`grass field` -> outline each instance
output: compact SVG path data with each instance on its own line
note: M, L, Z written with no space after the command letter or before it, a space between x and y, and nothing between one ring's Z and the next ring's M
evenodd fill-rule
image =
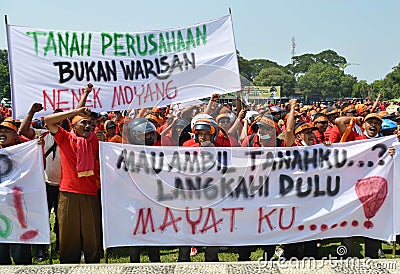
M128 248L113 248L107 251L103 259L101 259L101 263L125 263L129 263L129 257ZM333 258L338 256L336 250L340 244L339 239L328 239L319 241L318 255L319 259L324 257L329 258L329 254ZM161 262L176 262L178 257L178 247L167 247L161 249ZM234 262L238 261L237 247L230 247L225 250L219 252L219 260L222 262ZM364 258L364 245L362 237L354 237L353 252L349 255L352 257ZM59 257L58 253L54 251L55 247L55 234L51 231L52 251L52 264L59 264ZM198 254L191 257L192 262L204 262L204 250L202 247L198 247ZM393 258L392 251L393 253L393 246L387 243L383 243L382 246L386 258ZM251 260L256 261L263 256L263 252L261 248L257 248L251 255ZM50 264L50 258L42 262L37 262L35 256L35 248L33 248L33 264ZM149 262L145 249L142 249L141 262ZM396 245L395 258L400 258L400 245ZM54 224L54 214L51 214L51 223Z

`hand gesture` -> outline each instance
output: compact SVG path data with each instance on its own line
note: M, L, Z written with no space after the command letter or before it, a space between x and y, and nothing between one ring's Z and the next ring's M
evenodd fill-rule
M290 106L291 106L295 107L297 103L297 99L290 99L289 102Z
M90 93L92 91L93 85L91 83L87 83L85 87L85 93Z
M35 103L33 104L32 104L31 108L29 112L29 113L33 115L34 114L37 112L38 112L44 109L43 108L43 107L41 103Z
M82 107L77 109L76 110L77 113L75 114L78 115L85 117L90 116L91 112L91 110L87 107Z

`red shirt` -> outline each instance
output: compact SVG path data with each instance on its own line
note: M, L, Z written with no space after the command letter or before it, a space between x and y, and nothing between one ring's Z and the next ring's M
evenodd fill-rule
M78 177L76 168L77 162L77 143L69 132L65 131L62 127L58 126L58 132L54 135L54 139L55 139L60 150L62 173L60 184L60 191L64 191L69 192L97 196L96 174L99 172L98 165L95 164L95 169L94 171L95 175L84 177ZM93 153L95 160L99 161L99 144L97 138L93 138L92 145Z
M248 147L250 146L250 142L251 138L255 138L253 139L253 143L252 147L261 147L261 145L259 141L259 137L258 134L253 134L246 136L246 137L242 142L241 147Z
M232 136L227 136L225 135L221 132L219 132L216 139L215 144L216 147L235 147L239 146L237 140Z
M322 144L324 142L325 138L326 137L317 130L315 130L313 131L316 138L315 137L314 144Z
M361 135L354 131L351 131L347 137L346 142L350 141L361 140L369 139L365 134L361 134Z
M183 146L186 147L200 147L200 144L196 142L195 142L194 138L191 139L183 143Z
M329 141L332 143L339 143L341 139L342 135L340 132L339 128L335 125L336 126L333 126L331 130L329 132Z

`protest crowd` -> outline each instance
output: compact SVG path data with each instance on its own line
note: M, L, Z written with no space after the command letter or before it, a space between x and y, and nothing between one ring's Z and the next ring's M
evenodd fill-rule
M94 87L89 83L76 109L65 111L57 108L54 113L42 118L33 118L43 110L41 103L33 103L23 120L12 120L10 111L1 105L0 146L4 148L35 139L43 146L48 210L55 213L54 232L56 236L55 250L60 254L60 263L80 263L83 254L85 263L99 263L104 253L102 246L102 237L100 195L101 183L99 171L99 142L109 142L147 146L220 147L282 147L307 146L355 141L394 135L400 138L400 107L393 103L381 101L380 95L374 100L367 98L363 100L340 100L329 102L315 102L307 105L292 99L285 103L278 101L259 104L239 99L223 104L219 94L213 94L209 100L190 105L176 104L139 109L95 113L85 106L86 99ZM11 264L13 259L15 264L32 264L32 255L39 261L47 260L47 245L10 244L0 243L0 264ZM283 251L283 256L287 258L318 257L318 240L290 244L260 246L267 254L274 254L278 245ZM365 238L365 257L378 258L382 256L381 241ZM196 254L196 246L179 246L178 262L190 262L190 258ZM251 252L255 250L256 246L237 246L238 261L249 261ZM219 246L206 246L205 251L205 261L212 262L218 261ZM151 262L160 262L160 246L149 246L145 248ZM141 246L129 247L130 261L134 263L140 262ZM352 243L350 238L337 239L351 251ZM389 152L392 156L395 152L391 147Z

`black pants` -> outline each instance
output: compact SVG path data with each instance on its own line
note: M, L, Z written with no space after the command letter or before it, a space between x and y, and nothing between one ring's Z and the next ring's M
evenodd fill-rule
M11 265L12 263L10 255L11 255L16 265L28 265L32 264L31 245L27 244L9 244L1 243L0 246L0 265Z
M161 262L160 259L160 249L159 247L149 246L147 248L146 246L148 256L151 263L152 262ZM129 248L130 260L131 263L140 263L140 257L141 247L135 246Z
M51 184L46 183L46 192L48 207L48 212L50 216L51 210L53 208L54 208L55 218L54 226L53 230L56 236L56 250L60 249L59 248L59 233L58 218L57 214L58 206L59 190L59 186L49 185ZM38 253L40 249L42 253L46 253L46 245L36 245L37 254Z
M302 259L305 257L313 258L317 258L318 254L317 246L317 242L315 239L314 241L300 242L302 243L285 244L284 247L284 257L287 259L293 258Z
M379 258L379 251L381 248L381 241L379 240L368 238L364 238L365 240L365 257L372 258L370 259L375 259Z

